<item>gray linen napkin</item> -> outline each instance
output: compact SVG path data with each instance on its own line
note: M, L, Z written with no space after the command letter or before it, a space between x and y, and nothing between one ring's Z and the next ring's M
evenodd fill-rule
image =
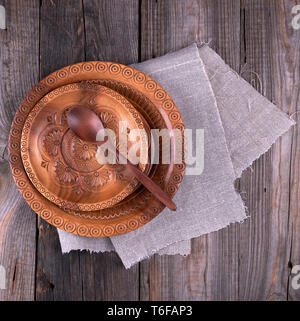
M63 253L78 249L94 251L116 251L127 269L128 268L155 253L164 254L178 254L185 255L190 254L192 238L221 229L232 223L243 221L247 217L241 197L234 190L234 180L240 176L243 170L262 154L269 149L273 142L294 124L292 120L235 73L212 49L205 45L198 47L195 43L186 48L133 66L157 81L169 94L179 109L186 128L197 129L204 129L204 169L201 175L186 175L174 199L178 207L175 213L166 209L152 221L135 231L115 237L97 239L80 237L58 230Z

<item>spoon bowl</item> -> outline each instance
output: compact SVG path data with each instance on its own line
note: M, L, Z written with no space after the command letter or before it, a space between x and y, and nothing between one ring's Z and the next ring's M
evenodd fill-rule
M67 115L67 121L70 128L75 134L83 140L92 143L102 143L96 139L98 131L105 129L101 121L97 115L90 109L79 106L75 106L70 109Z

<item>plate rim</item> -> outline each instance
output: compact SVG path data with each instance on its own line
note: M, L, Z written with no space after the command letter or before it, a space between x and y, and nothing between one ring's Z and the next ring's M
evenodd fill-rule
M126 84L130 84L153 102L158 111L172 124L172 128L177 128L184 132L184 125L180 114L174 102L163 88L155 81L143 73L131 67L118 63L106 61L89 61L76 63L62 68L51 73L34 86L25 97L17 110L10 129L8 149L10 166L14 180L21 194L29 206L42 218L52 225L63 230L80 236L95 237L110 237L130 232L142 226L150 221L160 213L165 207L152 196L150 192L145 191L143 196L146 203L151 199L154 204L150 207L147 206L141 209L137 209L134 213L112 219L108 223L104 220L88 219L76 216L76 222L74 222L74 215L66 212L43 197L35 188L30 181L24 169L20 153L21 145L21 132L28 115L34 105L49 92L63 85L86 80L103 80L105 74L108 80L120 81L120 74ZM185 162L177 165L173 164L173 169L167 182L166 191L172 198L176 193L183 179L185 168Z

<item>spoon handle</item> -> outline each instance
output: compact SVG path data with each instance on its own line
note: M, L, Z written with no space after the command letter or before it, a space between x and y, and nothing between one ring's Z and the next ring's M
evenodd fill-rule
M160 186L159 186L154 182L143 172L136 166L129 161L126 157L119 153L119 152L120 151L109 148L112 152L114 152L119 160L122 158L122 159L126 159L126 164L124 164L126 167L139 181L142 184L160 201L167 207L173 211L177 210L176 209L176 205L172 200L167 194L167 193L162 190Z
M174 211L176 210L176 205L168 195L154 182L143 172L136 166L132 164L128 161L127 165L126 163L125 165L130 172L151 192L154 196L170 209Z

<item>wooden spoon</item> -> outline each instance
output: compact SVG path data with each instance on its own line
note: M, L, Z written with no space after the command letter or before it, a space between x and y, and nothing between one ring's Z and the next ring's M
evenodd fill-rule
M83 140L89 142L96 144L100 146L108 140L101 141L97 141L96 137L99 131L105 129L101 121L97 115L92 111L90 109L78 106L73 106L69 111L67 115L67 121L70 128L73 132ZM166 206L170 209L174 211L176 210L176 205L166 193L154 182L145 174L137 167L134 165L126 158L127 162L124 164L127 168L148 190L159 200ZM112 146L111 148L107 147L113 152L115 152L118 159L125 157L122 155Z

